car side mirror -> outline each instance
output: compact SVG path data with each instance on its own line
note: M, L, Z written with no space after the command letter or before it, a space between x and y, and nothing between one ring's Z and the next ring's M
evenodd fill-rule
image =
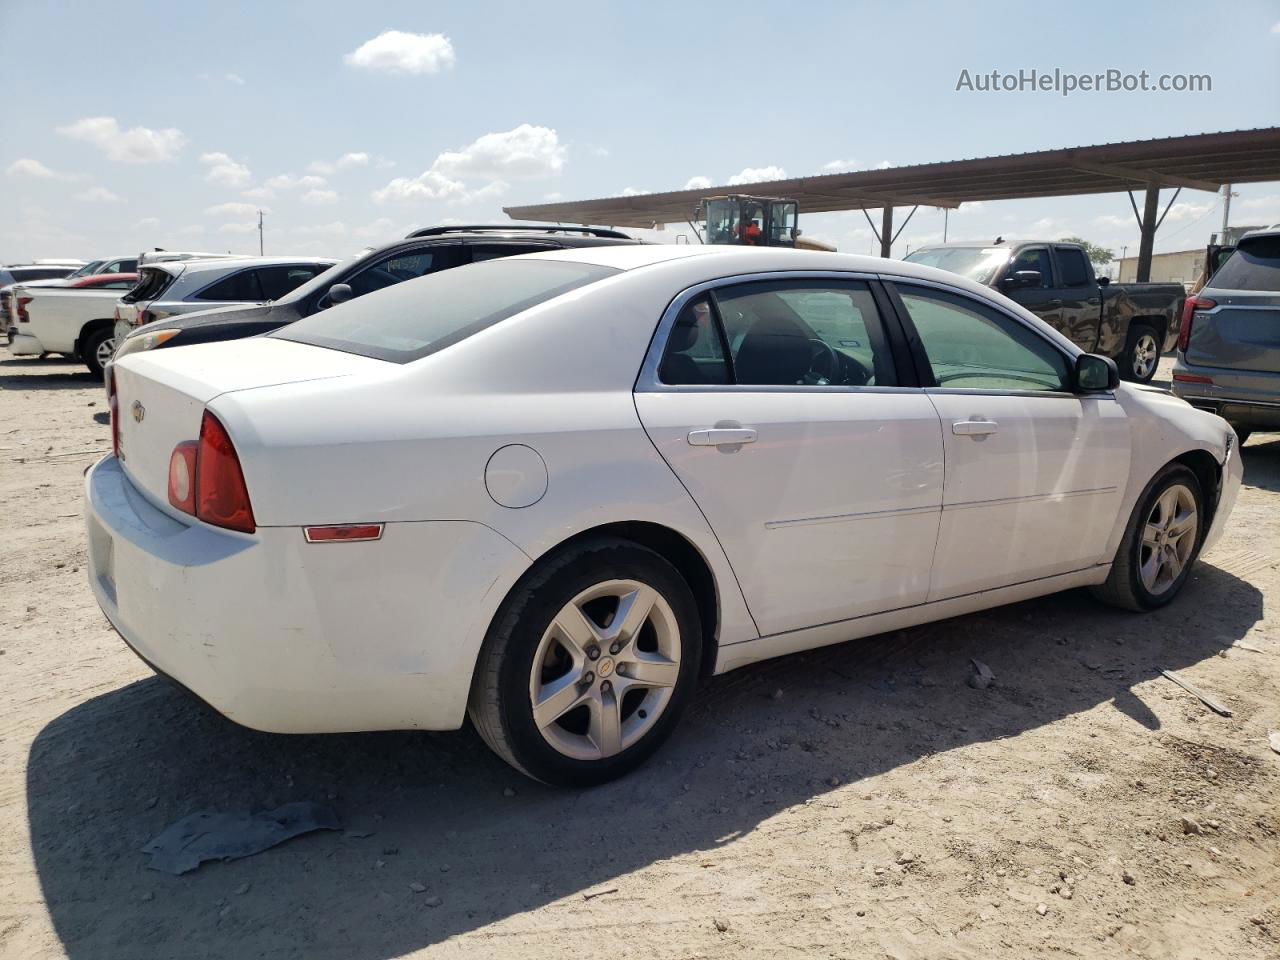
M1005 286L1011 289L1017 289L1040 286L1042 281L1042 273L1037 270L1018 270L1007 276L1002 281Z
M1074 388L1081 392L1100 392L1114 390L1120 383L1119 369L1113 359L1096 354L1085 353L1077 357L1074 375Z
M336 283L329 288L327 296L331 304L338 304L346 302L352 299L354 295L352 288L349 284L341 283Z
M1100 286L1108 286L1111 282L1111 278L1107 276L1103 276L1101 277L1097 277L1097 281Z

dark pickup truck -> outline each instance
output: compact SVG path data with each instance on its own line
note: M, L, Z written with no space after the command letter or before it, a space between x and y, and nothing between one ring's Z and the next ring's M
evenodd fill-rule
M905 260L950 271L996 289L1049 323L1086 351L1115 358L1123 378L1144 383L1153 377L1161 355L1176 345L1186 292L1180 283L1112 283L1106 278L1098 279L1081 245L1058 242L1029 242L1016 245L948 244L922 247L911 252Z

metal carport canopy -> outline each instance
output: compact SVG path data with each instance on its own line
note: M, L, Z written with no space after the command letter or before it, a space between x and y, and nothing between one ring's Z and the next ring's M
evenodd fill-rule
M1147 261L1158 221L1155 215L1160 187L1217 191L1225 184L1280 180L1280 126L1097 145L852 172L628 196L505 207L504 211L513 219L647 228L660 224L690 221L701 198L734 193L792 198L798 200L801 214L875 208L883 208L882 253L888 256L893 206L957 207L965 202L1124 192L1139 189L1147 191L1144 213L1138 219Z

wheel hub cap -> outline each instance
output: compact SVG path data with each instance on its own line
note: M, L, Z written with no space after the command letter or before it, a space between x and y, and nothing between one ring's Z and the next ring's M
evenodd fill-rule
M637 581L617 580L600 582L577 595L558 612L541 639L532 664L529 691L533 722L547 743L561 754L580 760L599 760L621 752L648 734L667 707L679 676L680 636L676 618L668 602L655 589ZM601 648L611 651L602 657Z
M1145 588L1152 594L1158 596L1168 591L1180 577L1192 557L1198 534L1198 517L1195 499L1190 489L1178 483L1168 488L1157 498L1146 520L1139 552L1139 574Z

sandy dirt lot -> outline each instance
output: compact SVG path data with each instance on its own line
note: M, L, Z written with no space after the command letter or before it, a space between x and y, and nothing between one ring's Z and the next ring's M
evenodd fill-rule
M263 735L237 727L150 674L111 631L88 591L80 510L82 471L109 446L103 390L73 363L0 357L0 853L0 956L18 958L391 958L400 956L1010 958L1035 956L1274 959L1280 952L1280 759L1265 741L1280 720L1280 436L1256 437L1244 448L1245 484L1228 533L1172 608L1147 617L1116 612L1079 591L760 665L713 680L671 742L641 774L587 793L562 792L527 782L490 755L473 732L297 737ZM149 870L139 847L173 821L201 808L271 807L295 799L333 803L347 830L306 835L254 857L176 877ZM1235 716L1221 718L1158 673L1172 668L1227 703ZM968 686L971 656L989 665L997 681L985 690Z

